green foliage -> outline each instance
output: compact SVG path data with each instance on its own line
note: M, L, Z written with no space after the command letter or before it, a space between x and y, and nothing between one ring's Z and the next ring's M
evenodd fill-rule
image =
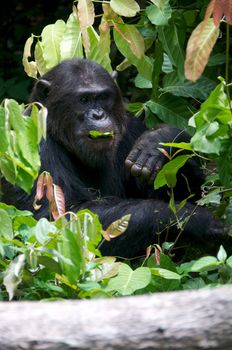
M191 262L178 265L174 264L169 256L156 249L155 253L146 258L142 266L132 268L125 262L116 262L115 257L101 257L97 247L101 239L102 228L96 215L86 210L71 215L70 220L67 220L63 217L54 222L50 222L46 219L35 220L29 211L20 211L11 206L1 203L0 208L0 279L2 286L0 293L1 300L22 300L26 299L33 300L43 299L90 298L129 295L169 290L196 289L203 287L209 287L232 282L232 257L228 257L225 250L221 245L217 257L207 256Z
M38 148L39 143L42 137L46 135L46 109L41 106L39 110L35 103L31 107L30 117L23 115L24 111L24 105L20 105L14 100L5 99L2 106L0 108L0 132L1 136L0 151L0 172L11 184L16 184L28 192L31 188L38 174L40 163Z
M24 68L29 77L37 78L65 59L85 57L96 61L111 72L113 68L121 72L122 86L131 99L128 109L138 116L144 115L147 126L153 127L162 122L188 130L192 135L191 143L175 143L161 144L160 149L169 159L154 181L155 190L167 185L170 196L169 206L176 217L181 233L186 221L178 221L177 211L185 206L188 197L176 206L174 195L178 172L189 158L198 157L216 165L216 171L210 172L203 190L205 194L198 204L211 206L227 223L232 224L232 205L231 134L232 120L229 77L231 70L229 51L229 28L231 15L228 8L223 19L219 3L210 9L208 0L191 1L151 0L141 9L136 0L102 2L102 10L96 15L97 7L92 0L80 0L75 3L72 12L67 20L60 19L44 28L40 36L31 35L25 43L23 59ZM217 256L205 256L189 262L174 263L172 259L176 242L166 242L160 247L156 245L148 248L147 256L141 265L128 262L117 262L115 257L101 257L98 247L102 239L110 240L125 232L130 218L130 214L113 223L104 232L96 215L87 210L76 213L69 213L69 220L62 214L54 221L43 219L36 221L29 211L21 211L0 202L0 300L32 300L64 298L97 298L188 289L208 288L232 282L232 256L227 256L227 247L220 247ZM0 108L0 174L10 182L29 192L38 174L39 165L38 144L45 135L46 111L42 106L30 105L30 117L24 115L24 106L13 100L6 99ZM8 91L13 94L20 86L13 81L1 82L1 93ZM93 130L90 137L113 137L111 133L100 134ZM171 148L173 152L169 155L163 146ZM218 85L218 76L226 76L221 79ZM217 40L220 31L221 39Z

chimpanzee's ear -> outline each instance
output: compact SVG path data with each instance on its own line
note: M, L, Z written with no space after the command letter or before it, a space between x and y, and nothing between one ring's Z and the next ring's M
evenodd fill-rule
M43 102L47 97L51 87L51 82L50 82L47 80L43 79L39 79L35 84L33 91L35 96L37 100Z
M111 74L112 79L115 80L116 80L118 76L118 72L114 70Z

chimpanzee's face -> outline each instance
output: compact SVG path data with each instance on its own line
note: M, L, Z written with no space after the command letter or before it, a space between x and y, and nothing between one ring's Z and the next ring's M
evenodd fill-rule
M48 133L61 143L71 152L90 166L92 162L96 163L104 154L114 152L120 139L126 124L125 113L120 92L112 77L100 66L93 62L85 60L70 60L62 63L54 68L41 79L37 83L32 96L33 100L39 99L48 109Z

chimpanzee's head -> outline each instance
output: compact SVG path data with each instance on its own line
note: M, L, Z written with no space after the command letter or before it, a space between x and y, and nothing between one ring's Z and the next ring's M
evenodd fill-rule
M92 162L96 163L105 154L112 154L120 140L127 122L125 113L119 88L110 74L98 64L92 61L85 59L75 59L64 61L55 67L36 82L32 92L30 100L41 102L48 110L48 120L47 125L49 134L60 143L69 151L86 163L95 166Z

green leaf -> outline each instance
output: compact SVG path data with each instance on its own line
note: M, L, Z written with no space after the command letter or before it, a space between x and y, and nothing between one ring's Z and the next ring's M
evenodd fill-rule
M145 49L144 45L144 41L143 38L138 30L135 25L130 25L122 23L114 23L114 31L116 31L120 36L121 37L116 36L117 40L116 44L118 47L119 37L121 40L120 39L121 46L120 44L118 48L122 47L123 43L124 41L124 45L128 45L131 51L137 58L137 59L141 59L143 57ZM126 55L124 56L128 58Z
M41 35L42 39L42 42L43 54L46 64L47 69L50 69L60 63L61 56L60 55L60 44L67 26L63 20L58 20L53 24L47 25L43 30Z
M53 233L53 234L57 232L57 231L56 227L45 218L41 218L33 229L33 233L38 241L39 243L44 244L51 237L50 234Z
M113 11L122 16L129 17L133 17L135 16L138 11L139 13L140 8L137 2L133 0L126 0L128 1L120 0L111 0L110 2L110 6L113 10Z
M89 130L89 136L94 139L97 138L109 138L113 137L113 131L111 132L105 132L103 133L99 131L95 130L91 130L90 132Z
M133 271L127 264L121 264L118 275L109 281L108 285L106 288L107 291L117 291L119 294L124 295L129 295L133 294L136 290L144 288L150 283L151 277L151 272L149 268L145 267L140 267Z
M87 31L90 43L89 51L87 53L87 58L91 60L95 61L104 67L108 72L112 72L112 69L110 60L109 56L110 50L110 32L104 33L100 30L100 38L99 36L93 27L92 26L87 29Z
M8 139L6 135L6 134L8 131L5 126L5 113L4 108L0 106L0 133L1 137L0 148L0 152L6 152L6 151L8 148L9 144Z
M161 268L152 268L150 269L152 274L153 275L158 276L163 278L165 279L180 280L182 276L175 272L171 271Z
M191 272L195 272L208 271L217 269L220 264L221 266L221 262L219 262L217 258L212 256L207 256L205 257L198 259L200 260L195 261L191 268Z
M37 67L35 62L33 61L29 61L29 59L31 56L31 47L33 43L34 39L32 34L26 41L24 48L22 63L23 63L24 69L28 76L33 78L37 78Z
M45 74L48 70L47 66L46 68L46 63L44 58L43 55L43 49L42 44L40 40L38 40L35 46L34 54L37 68L38 71L41 76Z
M79 236L70 230L70 229L63 227L61 236L59 241L57 245L58 251L60 254L59 261L62 272L68 279L72 284L76 284L80 275L81 269L83 262L84 257L82 253L82 247L80 246L82 242L78 240ZM66 259L62 259L62 255L64 258Z
M184 79L184 41L186 34L186 30L183 26L183 22L176 20L174 23L174 20L171 20L169 25L163 26L158 27L158 36L160 41L163 45L164 50L168 56L172 64L176 67L178 74L179 79L182 80Z
M5 272L4 271L4 276L3 283L9 295L9 300L12 300L16 291L17 287L22 280L22 279L21 275L24 268L25 262L25 258L24 254L22 254L17 256L14 260L12 260L9 266Z
M173 142L169 143L165 143L161 142L160 144L164 146L176 148L190 151L194 151L193 150L190 143L182 142L177 143Z
M13 233L12 221L10 217L6 211L2 209L0 209L0 238L2 237L8 240L12 240L14 236Z
M117 47L124 57L126 57L128 61L136 67L141 76L148 80L151 80L153 67L150 60L146 55L142 55L141 58L138 58L133 51L131 45L133 42L135 48L138 49L139 55L141 55L141 53L144 48L144 43L141 47L140 44L140 39L135 41L130 42L130 39L125 36L125 31L120 31L119 25L120 26L125 26L123 27L127 26L123 24L117 24L119 30L113 29L114 39ZM136 28L130 32L135 32Z
M176 73L174 72L170 74L168 74L164 77L163 86L164 86L160 91L164 92L168 92L176 96L188 97L197 99L206 100L211 92L215 88L216 84L215 82L205 77L201 77L197 82L194 82L183 80L180 81Z
M225 261L227 258L227 254L223 246L221 245L217 254L217 259L221 262L225 262Z
M152 23L153 24L159 26L163 26L167 25L170 18L171 18L172 10L169 3L169 0L156 0L155 3L146 8L146 13L149 19Z
M187 161L189 159L193 156L191 155L181 155L176 157L172 160L165 164L161 170L158 173L155 179L154 184L154 188L157 189L163 186L167 185L170 187L174 187L176 184L177 179L176 178L177 173L180 168L184 166L184 165ZM170 176L171 178L171 184L169 181Z
M71 13L67 21L66 25L66 29L64 33L63 37L60 43L60 52L61 60L76 58L83 58L83 53L82 38L79 21L75 13Z
M188 129L188 118L192 115L189 104L186 101L179 97L175 97L169 94L165 94L160 97L157 101L147 101L146 105L151 111L151 112L155 114L165 123L173 125L181 129Z
M138 74L135 79L135 86L141 89L151 89L152 87L152 83L151 81L146 79L142 76L139 74Z

